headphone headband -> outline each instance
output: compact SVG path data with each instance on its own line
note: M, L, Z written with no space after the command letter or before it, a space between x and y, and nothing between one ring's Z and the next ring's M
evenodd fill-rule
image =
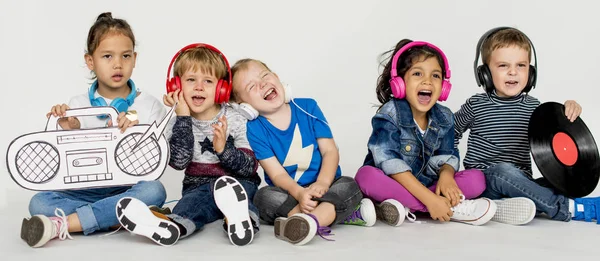
M230 85L232 81L232 77L229 63L224 54L219 50L213 46L209 45L210 44L198 43L193 43L195 44L190 44L184 47L175 54L172 59L169 65L167 73L167 89L169 86L169 81L171 74L171 70L174 63L179 56L184 52L190 49L195 48L206 48L215 52L218 53L224 62L226 66L227 72L227 81Z
M444 78L446 79L450 79L451 75L451 71L450 70L448 61L446 56L442 50L436 46L430 43L422 41L413 41L409 43L400 48L393 57L392 61L391 78L397 77L397 66L398 60L401 54L407 50L413 47L418 46L427 46L437 51L443 59L445 72Z
M478 76L478 64L482 46L489 37L497 32L508 29L512 29L517 31L524 35L528 41L531 47L533 54L534 62L534 66L537 72L538 65L537 64L537 58L535 48L532 42L528 36L524 33L516 28L510 27L497 27L487 31L484 35L482 35L477 44L476 55L474 62L474 72L476 80L478 86L482 86L483 84ZM534 77L533 81L531 84L532 89L536 85L537 77ZM482 61L483 65L485 63Z

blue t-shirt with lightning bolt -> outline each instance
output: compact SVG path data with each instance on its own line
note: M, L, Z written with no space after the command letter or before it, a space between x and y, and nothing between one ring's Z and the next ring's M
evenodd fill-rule
M260 116L255 120L247 122L247 138L256 157L259 160L267 159L275 156L285 169L290 176L301 186L306 186L315 182L320 170L322 159L317 140L319 138L333 138L332 133L321 110L314 99L307 98L297 98L290 102L291 112L291 122L287 129L281 130L272 125L266 118ZM266 172L264 176L265 182L272 187L273 185ZM338 164L335 178L341 176L341 169ZM316 117L316 119L299 109L298 106L310 114Z

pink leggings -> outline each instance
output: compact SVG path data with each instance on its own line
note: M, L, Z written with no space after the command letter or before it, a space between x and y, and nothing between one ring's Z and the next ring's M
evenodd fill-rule
M357 172L355 179L364 195L369 198L377 202L381 202L387 199L394 199L398 201L405 207L407 207L412 211L428 212L426 206L415 197L405 188L395 180L388 176L380 169L370 166L363 166ZM455 181L463 193L466 199L471 199L477 197L485 190L486 186L484 174L480 170L470 169L455 173ZM435 192L437 182L428 189Z

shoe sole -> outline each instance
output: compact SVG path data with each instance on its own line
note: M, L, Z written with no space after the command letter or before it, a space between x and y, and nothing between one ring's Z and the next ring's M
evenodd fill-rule
M394 226L399 226L403 223L404 219L404 215L401 215L400 210L405 208L402 205L398 206L395 202L386 200L379 204L375 206L376 215L377 219L389 225Z
M521 225L526 224L533 220L536 214L536 210L535 203L531 200L527 198L509 198L501 200L496 200L497 208L496 214L494 216L491 220L497 222L514 225Z
M45 231L43 227L49 227L49 228L53 225L51 221L49 222L39 217L34 216L29 219L23 219L22 223L21 232L21 238L26 241L29 246L36 248L42 246L50 240L41 240L44 238L50 238L49 231Z
M239 246L243 246L252 242L254 233L249 214L248 199L246 192L242 185L236 180L230 177L225 176L216 180L214 187L214 198L217 206L226 218L227 222L227 234L232 244ZM243 233L243 238L238 236ZM238 233L240 229L242 233Z
M117 218L122 227L134 234L145 236L161 246L169 246L174 244L178 241L180 234L179 228L174 222L156 217L144 203L137 199L128 197L124 197L116 204L116 210Z
M274 223L274 233L276 238L286 241L295 245L303 245L309 242L315 236L317 228L316 227L316 222L311 226L308 220L314 220L309 216L305 214L297 214L287 218L277 218Z
M366 223L365 226L369 227L374 225L377 219L376 211L373 202L369 199L365 198L361 200L360 207L361 208L360 213Z

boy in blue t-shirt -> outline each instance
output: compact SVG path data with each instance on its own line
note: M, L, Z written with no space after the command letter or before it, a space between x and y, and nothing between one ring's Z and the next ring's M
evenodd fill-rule
M331 231L327 226L339 223L372 226L376 218L374 205L370 200L365 199L353 178L342 176L339 164L339 154L331 131L315 100L309 98L290 100L290 90L285 88L277 76L262 62L251 59L239 60L232 68L233 82L233 101L242 102L237 109L248 118L247 129L248 140L265 173L265 180L269 186L261 188L255 196L254 202L259 211L262 220L275 226L275 236L294 244L301 245L307 243L318 233L322 238Z

